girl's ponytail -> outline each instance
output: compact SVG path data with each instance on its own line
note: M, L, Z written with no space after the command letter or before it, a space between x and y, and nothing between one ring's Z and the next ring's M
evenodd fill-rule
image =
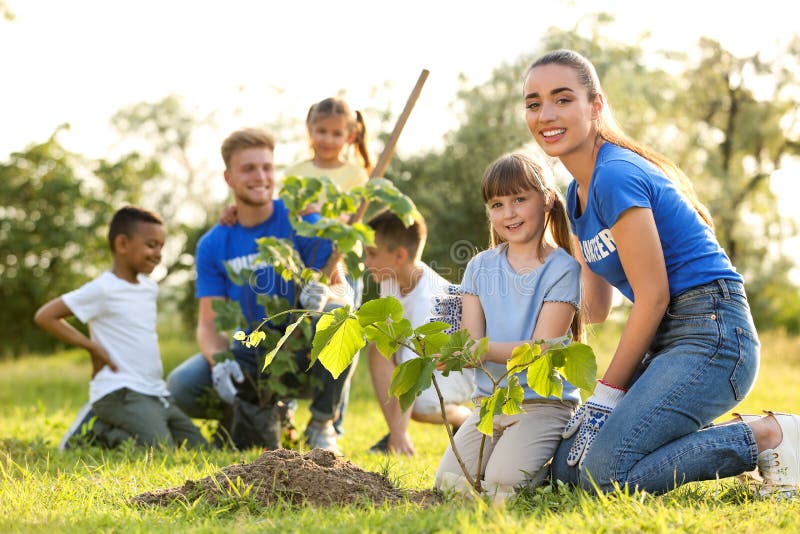
M354 143L356 147L363 166L368 173L372 170L372 166L368 149L368 142L366 126L362 113L356 109L355 113L354 136Z
M552 205L545 223L545 228L550 228L550 233L556 245L568 252L571 256L576 257L570 225L564 199L560 191L556 189L549 189L548 192L552 199ZM574 315L571 327L572 336L575 341L583 341L585 323L582 311L580 308Z

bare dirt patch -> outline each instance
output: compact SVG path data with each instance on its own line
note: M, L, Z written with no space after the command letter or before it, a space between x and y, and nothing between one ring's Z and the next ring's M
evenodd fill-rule
M442 501L440 495L433 490L419 491L402 490L393 486L387 478L377 473L365 471L351 463L337 458L333 453L318 448L304 454L284 448L264 453L252 463L235 464L224 468L215 474L197 481L188 480L180 487L143 493L132 498L132 504L148 506L167 505L177 500L192 502L201 498L213 505L240 495L266 505L278 502L288 502L292 504L319 506L359 504L377 505L410 502L428 506Z

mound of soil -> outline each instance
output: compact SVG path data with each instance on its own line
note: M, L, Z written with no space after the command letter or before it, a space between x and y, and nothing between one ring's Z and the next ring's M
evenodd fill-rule
M292 450L280 449L266 452L253 462L232 465L211 476L196 481L188 480L180 487L143 493L132 498L132 504L148 506L169 504L176 500L192 502L199 498L205 498L213 506L221 500L228 501L248 487L252 487L247 497L268 506L278 500L295 504L307 504L315 506L358 504L395 504L407 501L424 505L430 505L440 502L440 495L433 490L419 491L405 491L394 487L387 478L377 473L365 471L351 463L338 458L330 451L315 449L304 455Z

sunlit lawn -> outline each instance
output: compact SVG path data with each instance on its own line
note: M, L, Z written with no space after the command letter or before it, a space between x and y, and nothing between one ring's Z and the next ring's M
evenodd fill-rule
M0 364L0 531L197 531L416 532L420 531L491 532L524 529L545 532L607 531L692 532L728 531L747 532L795 531L800 523L800 501L781 502L753 497L742 484L731 480L690 484L665 496L631 495L596 496L574 491L545 488L502 507L453 499L427 510L412 504L391 508L344 507L320 510L307 507L274 506L266 510L239 498L214 508L202 502L159 509L139 509L125 504L128 498L144 491L180 485L187 479L198 479L234 462L253 460L259 452L168 452L130 448L114 451L90 449L58 453L57 442L87 396L88 359L82 352L73 350L46 357L30 356ZM347 458L364 469L385 473L401 488L431 488L436 466L448 440L442 428L414 423L410 429L418 454L415 458L383 457L364 452L387 430L372 394L366 365L362 362L355 375L341 446ZM740 411L756 412L766 408L784 411L800 411L800 339L777 333L762 333L763 359L757 386L740 407ZM161 334L162 350L167 370L195 351L195 344L188 335ZM596 347L602 369L613 346L614 327L597 328L589 342ZM309 415L303 402L299 415L301 425Z

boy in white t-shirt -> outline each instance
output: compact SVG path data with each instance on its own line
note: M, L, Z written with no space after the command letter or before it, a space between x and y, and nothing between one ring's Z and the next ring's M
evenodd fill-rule
M380 284L380 297L395 296L404 307L404 315L414 328L430 321L436 297L447 293L449 282L420 260L427 235L425 224L421 218L407 228L395 214L386 210L367 222L375 232L375 247L365 247L365 264L372 278ZM396 366L416 356L411 350L402 347L389 359L384 357L372 343L368 349L369 363L373 386L390 432L369 450L375 452L414 455L414 448L407 431L410 418L419 422L439 424L443 423L438 397L433 386L422 392L416 399L411 409L402 412L397 398L388 395L392 374ZM455 372L444 378L437 370L436 378L443 395L448 423L458 428L473 410L461 404L471 399L474 387L473 370L466 370L461 373Z
M97 420L146 446L186 444L191 447L206 446L207 442L192 421L172 402L165 382L156 331L158 285L148 276L160 261L165 238L163 223L158 215L137 207L127 206L114 213L109 230L109 242L113 255L113 268L92 281L45 304L37 311L34 319L37 325L65 342L85 349L90 353L93 368L89 391L89 399ZM71 326L64 319L73 315L89 326L90 338Z

